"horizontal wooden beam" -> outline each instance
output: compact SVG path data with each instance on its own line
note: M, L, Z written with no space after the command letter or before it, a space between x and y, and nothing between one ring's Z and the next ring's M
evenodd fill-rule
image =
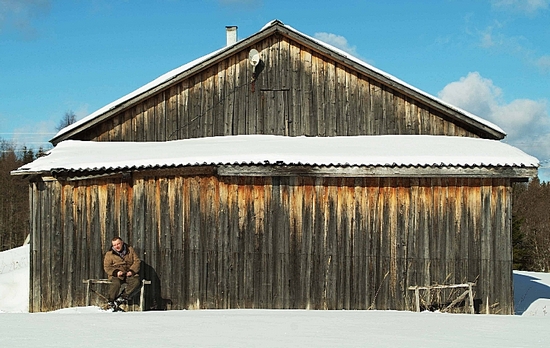
M537 176L537 168L492 167L476 167L472 168L456 167L393 167L389 166L361 167L326 167L304 166L290 166L286 165L278 166L239 166L227 165L225 166L219 166L217 172L219 176L309 176L332 177L445 177L470 177L505 178L524 180L528 180Z

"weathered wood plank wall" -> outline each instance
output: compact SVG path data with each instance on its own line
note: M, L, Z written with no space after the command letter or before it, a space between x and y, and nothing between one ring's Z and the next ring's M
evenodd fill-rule
M31 196L33 204L31 254L31 311L43 311L84 304L84 289L82 279L103 277L102 258L113 236L120 235L134 246L144 261L144 276L154 281L147 306L163 307L169 299L171 309L199 308L413 309L413 302L407 286L477 281L476 298L482 302L479 310L509 314L513 312L511 245L510 181L506 179L420 178L222 177L213 175L151 174L134 175L133 180L49 181L32 183Z
M148 99L79 134L78 138L84 140L109 141L160 141L226 135L255 134L269 134L295 136L339 136L397 134L429 134L434 135L479 136L475 131L448 119L429 107L367 77L351 68L324 56L281 35L274 35L251 46L261 52L264 68L253 82L253 69L248 60L248 48L152 96Z

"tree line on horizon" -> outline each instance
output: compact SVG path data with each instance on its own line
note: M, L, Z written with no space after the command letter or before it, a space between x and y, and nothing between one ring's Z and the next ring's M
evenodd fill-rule
M26 237L29 233L29 216L30 212L29 203L29 199L28 182L20 177L15 177L10 174L12 170L14 170L44 154L42 149L34 150L24 146L19 148L13 143L0 138L0 251L2 251L22 245Z

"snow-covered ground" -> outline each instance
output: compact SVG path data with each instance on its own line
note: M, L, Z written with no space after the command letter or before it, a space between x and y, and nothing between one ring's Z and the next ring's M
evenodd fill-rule
M121 345L138 348L147 347L376 347L550 347L550 273L514 272L516 316L451 314L425 312L421 313L393 311L323 311L291 310L215 310L109 313L94 307L71 308L48 313L28 313L28 245L0 253L0 347L91 347Z

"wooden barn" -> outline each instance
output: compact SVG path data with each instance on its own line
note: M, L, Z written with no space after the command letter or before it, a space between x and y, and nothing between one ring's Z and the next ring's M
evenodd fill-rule
M506 135L499 127L417 89L341 51L274 20L252 36L239 41L228 40L227 46L170 72L60 131L51 141L56 147L47 155L11 173L29 178L31 215L31 268L30 311L38 312L85 304L86 289L81 280L105 277L101 262L113 236L119 235L135 247L143 261L141 275L152 282L146 292L146 309L276 308L339 309L387 309L446 308L468 312L474 303L476 312L513 314L511 184L537 176L538 160L500 141ZM475 302L470 305L461 288L436 286L469 284Z

